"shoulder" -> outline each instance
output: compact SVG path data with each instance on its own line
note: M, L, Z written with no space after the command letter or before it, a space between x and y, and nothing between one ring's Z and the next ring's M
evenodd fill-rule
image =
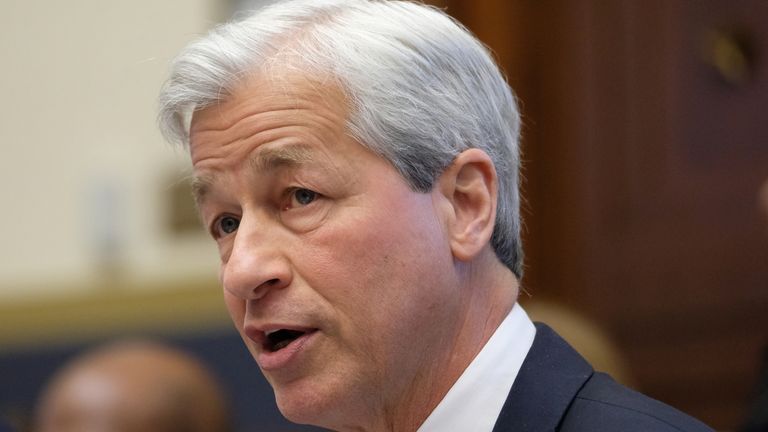
M680 432L698 432L713 431L709 427L695 419L665 404L650 398L617 383L606 374L595 373L578 392L562 421L558 429L563 432L572 431L637 431Z

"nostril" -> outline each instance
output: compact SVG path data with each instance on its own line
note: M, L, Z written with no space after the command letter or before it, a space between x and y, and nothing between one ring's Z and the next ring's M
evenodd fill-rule
M283 287L283 280L280 278L272 278L261 283L254 291L255 297L260 298L267 294L271 290L275 289L279 289Z

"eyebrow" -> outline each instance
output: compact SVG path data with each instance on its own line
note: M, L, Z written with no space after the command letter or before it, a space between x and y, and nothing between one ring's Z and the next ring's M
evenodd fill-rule
M196 175L192 177L190 184L193 198L199 209L199 207L210 190L211 186L214 182L213 176L206 175L202 175L198 176Z
M313 153L310 146L299 144L294 145L288 145L277 148L267 148L258 152L249 158L247 163L254 172L267 173L282 168L299 166L310 162L314 160ZM196 175L192 177L191 184L192 194L197 205L201 204L209 193L216 180L216 175L205 174L203 175Z
M249 158L249 164L252 170L257 172L272 171L284 167L292 167L308 163L314 159L312 150L310 146L299 144L289 145L276 148L267 148L257 153Z

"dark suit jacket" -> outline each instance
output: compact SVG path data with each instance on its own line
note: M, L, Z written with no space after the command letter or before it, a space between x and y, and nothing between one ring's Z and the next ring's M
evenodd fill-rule
M709 427L675 409L618 384L606 374L595 372L583 358L548 326L536 323L537 331L532 347L525 359L495 425L493 432L543 432L547 431L582 432L618 431L625 432L683 432L713 431Z

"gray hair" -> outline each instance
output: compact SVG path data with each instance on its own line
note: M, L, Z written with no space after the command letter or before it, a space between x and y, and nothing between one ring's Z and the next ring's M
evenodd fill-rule
M512 91L486 48L459 23L437 8L406 1L356 0L298 0L278 3L260 10L243 19L217 27L206 36L190 45L175 59L170 76L161 91L159 120L163 133L169 140L188 144L189 124L192 112L225 99L245 78L278 62L295 66L309 76L316 75L333 78L346 94L351 110L346 129L353 138L391 163L415 191L426 192L432 189L434 182L460 152L475 147L486 152L494 163L499 178L498 207L491 243L499 259L520 278L522 273L518 180L520 115Z

